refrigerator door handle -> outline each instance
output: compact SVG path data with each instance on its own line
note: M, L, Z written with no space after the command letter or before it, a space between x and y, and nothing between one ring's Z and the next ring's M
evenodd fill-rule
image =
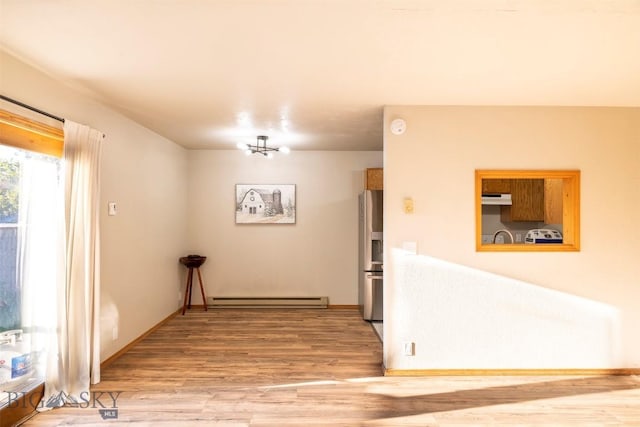
M367 279L378 280L382 280L383 278L383 276L379 275L367 274L366 277Z

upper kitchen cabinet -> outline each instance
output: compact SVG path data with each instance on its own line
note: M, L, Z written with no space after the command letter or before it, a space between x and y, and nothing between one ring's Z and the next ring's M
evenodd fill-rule
M476 250L483 251L579 251L580 185L580 171L576 170L476 170L475 190L476 194ZM559 228L562 234L562 243L534 244L517 241L512 244L487 244L482 241L483 205L500 205L499 216L501 223L516 223L535 228L544 228L550 224L552 229Z
M562 224L563 220L563 180L558 178L548 178L544 180L544 222L547 224Z
M512 202L512 206L503 206L501 210L502 222L518 221L524 221L537 222L544 221L545 205L545 188L544 179L509 179L510 183Z
M547 224L562 224L562 179L543 178L539 179L482 179L482 195L497 194L511 194L511 205L501 206L501 218L503 222L543 222Z
M383 190L383 168L368 168L365 172L365 189L370 190Z
M511 179L484 179L482 182L482 194L511 194Z

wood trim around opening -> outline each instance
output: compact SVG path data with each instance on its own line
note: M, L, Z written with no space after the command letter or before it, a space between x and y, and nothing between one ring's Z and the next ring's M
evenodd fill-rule
M475 177L476 252L574 252L580 250L580 170L475 170ZM496 245L482 243L482 179L544 179L561 179L563 183L562 188L563 244L531 244L521 243Z
M0 109L0 144L8 145L13 147L58 157L62 156L64 141L64 137L63 130L37 122L22 116Z

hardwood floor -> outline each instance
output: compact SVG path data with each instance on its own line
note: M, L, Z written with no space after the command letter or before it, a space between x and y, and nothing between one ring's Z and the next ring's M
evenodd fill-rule
M219 309L206 311L192 310L169 321L104 370L101 383L93 388L88 407L66 407L39 414L27 422L25 426L49 426L56 425L93 426L121 425L156 426L373 426L566 425L595 426L640 425L640 378L631 376L578 377L382 377L381 345L370 324L361 320L357 310L260 309Z

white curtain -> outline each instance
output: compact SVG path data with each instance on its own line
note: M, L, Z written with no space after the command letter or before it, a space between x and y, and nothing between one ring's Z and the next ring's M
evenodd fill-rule
M65 257L64 284L58 287L57 298L57 358L49 358L53 365L48 368L45 384L44 409L60 406L68 402L80 402L87 398L90 386L100 381L100 320L99 217L100 161L103 134L95 129L66 120L64 127L64 152L63 156L65 207Z
M2 147L0 158L19 163L19 208L17 228L16 283L20 293L15 300L11 300L10 304L18 304L20 313L18 328L24 332L18 344L13 350L23 364L18 377L1 386L4 391L20 390L23 385L43 381L48 355L55 355L56 317L56 307L55 302L56 290L62 278L64 251L62 236L63 212L63 200L60 188L60 161L56 158L26 151Z

